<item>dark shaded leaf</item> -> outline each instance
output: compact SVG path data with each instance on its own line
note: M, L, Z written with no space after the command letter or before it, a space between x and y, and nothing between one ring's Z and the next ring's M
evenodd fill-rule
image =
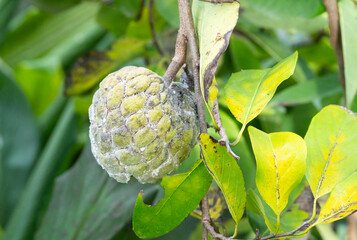
M114 42L111 50L104 52L90 52L78 60L72 69L69 77L67 78L66 83L65 93L70 96L82 94L86 92L92 88L107 75L111 72L116 70L130 60L140 55L144 51L144 47L147 41L134 38L121 38Z
M33 166L39 147L39 130L33 114L27 101L24 95L14 80L5 72L1 62L0 63L0 151L0 223L4 224L12 211L25 187L30 171Z
M92 240L104 240L109 239L127 223L130 219L137 195L140 189L145 189L148 196L154 192L155 187L151 185L140 185L137 181L132 181L127 184L121 184L112 179L108 175L96 162L90 150L89 144L83 151L81 156L76 165L57 179L53 195L48 209L40 227L36 235L36 239L57 240L75 239Z

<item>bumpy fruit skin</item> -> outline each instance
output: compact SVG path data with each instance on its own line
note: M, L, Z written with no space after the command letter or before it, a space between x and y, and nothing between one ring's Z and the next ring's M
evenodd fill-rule
M132 175L142 183L153 183L158 181L163 177L177 169L178 165L186 159L196 142L199 131L196 109L192 93L179 83L173 83L170 87L166 87L161 77L146 68L130 66L110 74L100 83L100 87L94 95L92 104L89 109L90 127L90 137L92 151L97 161L108 173L112 177L119 182L127 183Z

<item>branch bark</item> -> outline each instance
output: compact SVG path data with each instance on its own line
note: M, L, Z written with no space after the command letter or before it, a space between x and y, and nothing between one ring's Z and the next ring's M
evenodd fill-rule
M325 5L328 16L330 32L330 38L331 44L334 48L339 68L339 79L344 90L345 88L345 80L344 67L343 52L342 47L341 34L338 9L337 1L335 0L323 0L324 5Z
M149 3L149 16L150 26L152 37L153 42L160 55L163 56L164 54L158 43L155 29L154 20L154 0L150 0Z

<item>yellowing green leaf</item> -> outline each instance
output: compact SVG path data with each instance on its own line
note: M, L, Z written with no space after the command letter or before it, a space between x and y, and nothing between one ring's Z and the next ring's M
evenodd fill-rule
M342 107L334 105L329 105L321 110L312 120L306 135L305 140L308 152L307 157L307 169L306 176L311 188L312 192L316 199L330 192L334 186L352 174L357 168L357 163L356 159L357 151L357 116L348 110Z
M239 122L243 123L243 127L260 113L272 97L280 83L289 78L293 74L297 60L298 55L296 51L295 53L281 61L271 69L263 70L248 70L233 74L224 88L225 99L230 110Z
M139 194L133 213L133 228L137 236L144 239L158 237L170 231L182 222L186 218L189 213L195 209L208 190L212 180L202 161L198 161L189 172L163 178L161 184L165 189L165 194L164 198L160 200L158 204L154 206L145 205L141 194Z
M223 193L230 212L237 226L243 214L246 201L246 195L243 176L241 170L233 156L227 152L227 148L221 145L207 134L200 134L200 140L201 148L203 153L205 162L208 169L211 174Z
M287 132L282 132L267 134L253 127L249 127L249 133L257 163L256 185L259 191L264 200L272 209L278 217L278 227L280 214L287 205L289 196L292 191L301 181L304 175L306 167L306 146L303 139L299 136L293 133Z
M213 107L213 104L218 94L218 85L215 77L214 77L211 85L209 89L209 95L208 102L211 107Z
M195 27L199 40L200 62L200 79L201 89L204 99L208 100L209 89L212 84L213 78L218 65L219 58L227 48L231 34L238 20L239 6L238 2L219 4L214 4L197 0L194 0L192 8Z
M92 88L107 75L121 67L126 62L140 55L144 50L144 46L147 41L145 40L134 38L120 38L113 43L111 50L104 52L92 52L78 60L76 64L72 69L69 77L66 82L65 93L70 96L78 95L86 92Z
M345 217L357 210L357 173L355 173L340 183L336 185L336 187L332 190L331 194L326 203L321 210L317 223L328 223L336 221Z

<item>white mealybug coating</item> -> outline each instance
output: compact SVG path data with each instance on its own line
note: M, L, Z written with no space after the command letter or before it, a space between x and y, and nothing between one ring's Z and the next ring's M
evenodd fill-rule
M192 148L196 143L199 132L198 122L193 94L180 83L172 83L170 87L166 87L161 77L148 69L141 67L128 66L110 74L100 83L100 87L94 94L92 104L89 109L90 129L90 137L92 152L97 161L108 173L112 177L119 182L127 183L132 175L142 183L153 183L158 181L163 177L176 170L179 164L187 158Z

